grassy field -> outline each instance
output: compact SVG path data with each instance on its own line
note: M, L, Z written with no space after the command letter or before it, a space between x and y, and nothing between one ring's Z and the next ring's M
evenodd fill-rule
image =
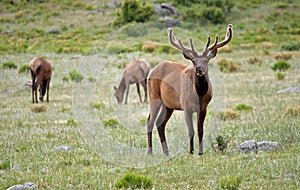
M228 47L222 49L210 65L210 76L214 90L214 99L210 105L205 127L204 147L206 152L202 156L188 154L188 132L181 112L175 112L170 120L166 129L170 152L170 157L163 156L156 129L154 133L154 156L146 156L147 143L145 123L148 115L148 104L139 103L135 87L131 86L128 105L118 105L113 95L113 86L120 82L123 66L132 59L146 58L153 67L162 60L176 60L190 64L180 53L164 48L148 52L137 48L148 42L157 42L163 45L169 45L166 33L167 28L156 22L133 24L119 28L113 28L109 25L116 16L115 10L107 8L106 1L86 1L84 3L65 0L34 3L25 3L25 1L12 5L6 1L0 1L0 139L0 189L6 189L14 185L29 182L35 183L39 189L119 189L116 184L127 175L131 175L135 185L140 178L151 181L151 186L141 186L136 189L150 188L155 189L298 189L300 185L300 139L300 104L299 93L277 93L277 91L291 87L300 86L300 52L298 47L300 39L298 27L300 5L298 1L279 1L275 3L255 1L236 2L228 21L234 25L234 36ZM20 70L36 56L48 57L54 68L50 88L50 103L31 104L31 88L23 86L30 78L30 72ZM201 51L208 35L214 36L218 32L223 39L227 24L214 25L208 24L188 30L177 26L174 30L175 35L186 41L190 36L194 38L196 50ZM277 141L282 149L275 151L244 154L238 151L238 145L242 142L251 139L258 141ZM282 61L291 66L285 70L276 70L275 63ZM226 146L222 152L215 137L222 137Z

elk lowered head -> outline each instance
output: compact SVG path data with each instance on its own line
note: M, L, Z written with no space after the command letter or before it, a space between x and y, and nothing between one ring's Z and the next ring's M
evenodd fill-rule
M209 36L205 47L202 53L203 54L198 54L195 49L193 43L192 38L190 38L190 44L191 48L187 48L187 47L183 45L180 39L176 40L175 36L174 36L172 28L169 28L168 33L170 43L179 50L181 50L185 58L192 61L195 71L196 75L199 77L207 76L208 70L208 62L213 58L216 56L218 48L225 46L231 39L232 37L232 31L233 25L229 23L227 30L226 36L224 40L222 42L218 42L218 35L216 35L214 43L210 46L210 38Z

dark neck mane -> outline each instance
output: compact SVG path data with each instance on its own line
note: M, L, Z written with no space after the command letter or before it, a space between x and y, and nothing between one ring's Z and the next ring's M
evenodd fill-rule
M199 96L204 96L207 92L209 87L209 83L206 77L207 76L198 77L197 75L195 78L195 88L198 95Z

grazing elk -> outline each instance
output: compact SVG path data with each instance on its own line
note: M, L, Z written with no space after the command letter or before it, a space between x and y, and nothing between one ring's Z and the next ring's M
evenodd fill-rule
M150 111L147 123L148 149L148 154L152 154L152 132L155 120L163 151L166 156L169 152L165 135L165 127L174 110L181 110L183 111L188 130L190 142L190 153L193 154L194 150L194 130L192 118L192 113L197 112L197 125L199 144L199 155L203 154L203 146L202 142L203 136L203 125L206 115L207 107L212 97L212 88L208 74L208 62L216 56L218 48L223 46L230 42L232 35L233 26L229 23L225 39L221 42L218 43L218 35L216 35L214 43L210 46L210 36L202 54L198 54L194 48L192 39L190 38L190 49L183 45L180 39L176 40L171 27L168 31L168 35L170 44L181 51L186 59L192 61L194 67L187 66L187 65L175 62L162 62L155 67L149 76L148 83L150 103ZM156 119L160 109L161 111L156 121Z
M39 100L43 102L43 98L47 90L47 96L46 101L49 102L49 87L52 73L52 69L51 65L49 61L43 58L37 57L35 57L30 63L31 74L32 84L32 103L36 102L37 103L38 103L37 94L37 89L39 85L39 94L40 92Z
M125 105L126 103L127 105L129 90L129 85L136 83L137 91L137 92L139 96L140 102L142 102L142 100L140 92L140 88L139 83L143 86L145 94L145 98L144 102L147 103L147 77L150 71L151 67L149 63L145 60L144 59L141 59L130 62L128 65L127 64L123 72L123 76L120 83L118 87L114 86L115 92L115 97L120 105L123 101L124 93L126 89Z

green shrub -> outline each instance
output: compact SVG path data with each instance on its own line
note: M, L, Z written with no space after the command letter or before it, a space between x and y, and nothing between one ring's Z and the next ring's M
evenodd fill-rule
M211 7L208 7L204 9L202 9L202 13L201 16L207 20L213 23L214 24L220 24L225 22L226 20L226 16L224 12L221 8L217 7L213 7L215 6Z
M96 109L101 109L105 108L105 104L102 102L93 102L89 105L92 105L90 106Z
M283 80L285 78L286 74L282 72L277 72L276 74L276 78L279 80Z
M148 21L153 14L154 12L154 8L152 4L147 3L143 3L139 0L124 0L122 3L121 8L121 12L120 10L117 14L117 18L114 20L113 25L114 26L120 26L128 23L135 22L144 22Z
M252 110L252 106L244 104L240 104L236 106L235 109L236 110L243 111L244 110L245 111Z
M118 122L119 121L113 118L111 118L103 121L103 125L106 127L117 127L121 124Z
M290 68L292 66L290 64L284 61L279 61L275 63L272 67L272 68L274 71L279 70L280 71L284 71Z
M227 177L223 177L220 181L220 185L222 189L229 190L238 190L240 185L242 181L242 179L240 177L236 176L225 176Z
M2 64L2 68L5 69L16 69L17 67L17 65L15 63L11 62L6 62Z
M296 51L300 49L300 42L296 41L294 42L286 43L282 45L281 45L280 49L282 50L291 51Z
M80 82L84 79L84 75L83 77L80 73L79 74L77 70L73 70L69 72L69 75L71 80L76 82Z
M10 169L11 166L10 161L9 159L5 159L5 160L0 161L0 170Z
M61 79L65 82L68 82L69 81L69 77L65 76Z
M30 71L30 67L29 64L25 64L20 67L18 72L21 73L25 72L29 72Z
M148 189L152 188L153 184L153 183L150 179L145 176L143 176L131 173L128 173L126 174L116 182L115 186L120 189L122 188L127 189Z
M70 126L77 126L77 122L75 120L71 119L69 119L68 121L67 119L67 124L65 125Z
M215 141L212 146L214 151L217 152L224 152L222 153L226 152L226 151L228 147L229 141L230 143L230 138L227 136L218 135Z

